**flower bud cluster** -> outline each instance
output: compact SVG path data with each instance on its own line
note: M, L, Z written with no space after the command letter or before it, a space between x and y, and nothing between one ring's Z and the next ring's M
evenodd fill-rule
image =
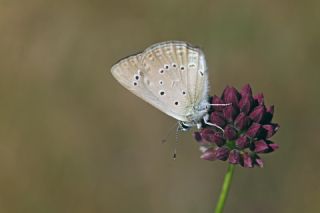
M221 97L215 96L210 99L212 104L231 104L227 106L213 106L209 112L209 121L219 126L224 130L223 133L220 129L207 125L203 125L203 128L194 133L194 137L199 144L202 152L201 158L207 160L219 160L226 161L232 164L239 164L244 167L249 168L256 166L263 167L263 162L259 155L265 153L270 153L280 147L269 139L276 133L279 128L278 124L272 122L274 111L274 106L266 107L264 103L264 97L262 93L253 96L250 85L245 85L240 92L236 89L232 87L225 88Z

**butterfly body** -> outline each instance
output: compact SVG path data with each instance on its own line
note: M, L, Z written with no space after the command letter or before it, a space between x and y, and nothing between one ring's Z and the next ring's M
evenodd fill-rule
M111 71L113 75L119 82L123 86L133 93L158 109L180 121L182 127L200 126L203 119L207 114L209 108L208 95L208 76L205 58L203 52L198 48L193 47L188 43L180 41L168 41L155 44L151 46L142 52L128 57L121 60L112 67Z

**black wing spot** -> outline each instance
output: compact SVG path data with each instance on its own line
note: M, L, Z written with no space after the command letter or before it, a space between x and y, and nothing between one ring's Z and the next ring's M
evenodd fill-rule
M134 82L133 85L136 86L138 85L137 82Z
M160 91L159 93L161 96L165 95L165 92L164 91Z
M174 103L176 106L180 104L178 103L180 102L176 101Z

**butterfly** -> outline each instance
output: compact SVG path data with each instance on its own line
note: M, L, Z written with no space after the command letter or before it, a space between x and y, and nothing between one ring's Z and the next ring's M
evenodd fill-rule
M167 41L155 44L149 47L142 52L122 59L112 66L111 73L119 83L134 94L166 114L178 120L180 129L186 130L194 126L201 128L203 123L209 125L222 129L215 124L209 122L209 118L208 111L210 107L208 91L209 87L208 78L208 71L204 54L202 50L184 41Z

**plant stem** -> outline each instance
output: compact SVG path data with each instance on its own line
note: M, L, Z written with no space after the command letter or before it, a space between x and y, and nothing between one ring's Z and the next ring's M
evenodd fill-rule
M231 164L229 164L227 172L225 175L224 180L220 194L217 204L216 208L215 209L215 213L222 213L224 208L225 202L228 196L229 189L231 184L233 173L234 173L235 165Z

